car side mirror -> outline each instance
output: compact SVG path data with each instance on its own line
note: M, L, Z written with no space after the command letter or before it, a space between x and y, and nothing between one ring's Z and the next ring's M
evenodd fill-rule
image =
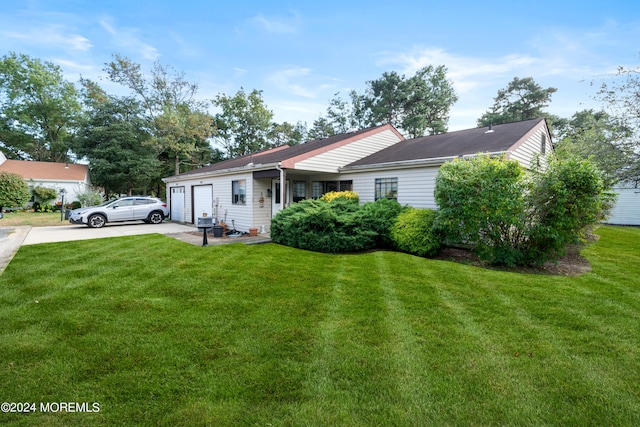
M112 205L112 209L114 209L118 208L118 205L114 205L113 207Z

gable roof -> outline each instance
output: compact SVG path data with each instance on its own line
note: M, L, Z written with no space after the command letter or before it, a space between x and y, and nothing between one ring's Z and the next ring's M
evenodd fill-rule
M295 163L348 144L352 142L389 129L396 133L399 139L404 139L402 135L394 128L390 125L383 125L352 132L330 136L326 138L317 139L293 146L285 145L216 163L208 166L182 173L176 177L186 177L190 175L199 175L205 173L234 169L249 166L253 164L270 165L281 163L282 167L291 168L295 168Z
M443 159L467 155L471 155L482 152L489 153L499 153L512 151L520 145L524 139L540 126L546 123L545 119L534 119L525 121L496 125L485 127L450 132L442 134L425 136L402 141L390 147L356 161L342 169L356 169L376 165L434 159Z
M6 160L0 164L0 171L12 173L22 176L26 180L32 179L35 180L58 181L73 181L78 182L88 180L88 165L66 163L34 161L14 160Z

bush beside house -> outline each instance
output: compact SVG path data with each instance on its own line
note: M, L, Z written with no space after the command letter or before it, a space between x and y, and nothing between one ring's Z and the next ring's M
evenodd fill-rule
M21 207L25 206L31 196L30 195L28 186L22 177L16 174L5 172L0 172L0 212L1 214L4 207Z
M392 248L420 256L435 256L443 244L466 244L483 260L493 264L511 265L540 265L547 261L555 261L566 252L567 245L581 241L590 227L602 219L611 203L600 173L590 161L573 159L564 161L548 158L546 169L527 172L517 161L483 155L466 159L456 159L446 163L440 169L436 180L435 197L440 210L419 209L403 207L395 200L382 199L359 206L357 194L351 192L326 194L321 200L305 200L290 206L278 213L272 220L271 235L274 242L302 249L323 252L350 252L381 248Z

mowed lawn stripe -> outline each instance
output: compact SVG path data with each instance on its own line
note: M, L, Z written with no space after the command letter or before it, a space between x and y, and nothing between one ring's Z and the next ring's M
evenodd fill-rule
M275 245L196 247L162 236L142 236L22 247L0 278L0 394L6 401L98 401L103 409L98 414L2 414L2 421L19 425L131 425L631 425L640 425L640 338L639 229L601 227L601 240L583 251L593 264L593 271L575 278L509 273L383 251L349 255L324 255Z

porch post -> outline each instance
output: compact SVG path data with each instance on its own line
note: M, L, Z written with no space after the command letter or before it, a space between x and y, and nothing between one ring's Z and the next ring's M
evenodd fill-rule
M280 169L280 191L281 209L284 209L286 206L285 200L286 190L286 172L284 169Z

